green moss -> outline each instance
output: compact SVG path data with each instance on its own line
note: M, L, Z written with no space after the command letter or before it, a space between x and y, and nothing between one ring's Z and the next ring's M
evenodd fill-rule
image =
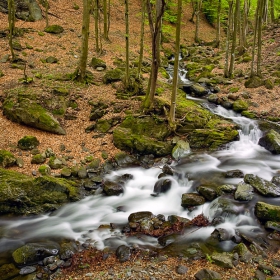
M250 111L244 110L246 111L243 111L242 110L241 115L251 119L255 119L256 117L255 113Z
M239 88L237 87L233 87L229 89L230 94L231 93L235 93L239 91Z
M35 136L31 136L27 135L28 136L25 136L18 141L18 147L23 150L31 150L37 147L38 147L39 143L39 141Z
M234 100L233 106L233 110L237 112L241 112L247 110L249 106L247 102L244 100L236 100L235 102Z
M51 170L49 166L45 164L46 165L41 165L38 170L41 175L49 175L51 174Z
M64 31L63 27L62 27L58 25L51 25L45 28L45 32L49 33L58 34L63 32Z
M16 164L16 159L12 153L8 151L4 150L0 150L0 166L5 167L3 168L12 166Z

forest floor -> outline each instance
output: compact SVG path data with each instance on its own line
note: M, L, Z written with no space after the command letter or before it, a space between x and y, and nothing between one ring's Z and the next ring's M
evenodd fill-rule
M97 101L102 100L122 103L127 110L135 111L139 109L141 103L136 100L118 100L115 94L116 90L110 85L101 84L103 74L91 69L95 77L95 85L78 85L71 82L67 82L73 96L78 96L77 101L80 109L75 120L63 120L63 126L66 131L66 135L54 135L8 121L0 112L0 149L6 149L24 158L24 168L13 167L13 169L30 175L33 170L38 170L38 166L30 164L31 158L30 153L22 153L16 148L18 140L27 135L32 135L37 137L40 143L40 151L51 147L59 157L62 152L60 148L63 143L73 157L73 162L78 163L89 154L102 158L101 155L104 150L109 153L109 157L113 157L119 150L114 147L112 140L112 134L107 134L102 138L94 138L92 134L85 133L85 128L91 124L89 117L90 109L89 100ZM45 21L31 22L17 21L16 27L25 29L26 33L18 39L24 48L20 55L28 64L26 75L34 77L39 71L43 76L74 72L78 63L81 38L82 0L74 1L81 9L74 9L72 1L64 0L50 0L50 24L59 24L65 29L61 36L44 33ZM192 279L195 272L202 268L206 267L219 272L223 275L223 279L252 279L257 263L246 264L240 263L234 270L226 270L214 265L208 260L201 260L190 263L185 260L171 257L164 261L135 259L129 262L121 264L112 256L105 261L97 261L85 269L78 269L74 271L66 270L60 279ZM99 57L106 62L108 69L114 68L113 61L117 58L125 59L125 36L124 5L122 1L112 0L110 31L109 34L110 42L102 40L103 53ZM221 94L227 94L231 87L239 87L239 93L245 91L250 93L251 102L259 105L251 108L257 115L262 117L269 116L280 117L280 89L279 85L270 90L263 87L255 89L245 89L244 84L244 77L233 80L233 84L221 87ZM24 76L23 70L11 67L9 60L5 62L5 56L10 54L7 38L0 38L0 68L4 74L0 81L0 102L3 101L6 91L18 87L22 87L18 80ZM262 68L265 74L270 76L268 70L273 65L280 65L280 25L264 31ZM138 58L141 14L140 1L132 0L130 4L130 53L132 61ZM192 13L190 8L183 10L183 20L181 45L193 45L195 25L189 21ZM199 36L205 42L214 41L216 34L215 29L202 19ZM34 82L31 86L35 88L47 88L61 84L50 79L40 79L34 78ZM145 59L149 61L151 53L149 25L145 26ZM95 50L95 36L90 32L89 59L96 55ZM8 25L7 15L0 13L0 30L7 29ZM59 63L55 64L42 63L42 59L52 55L59 59ZM175 272L178 265L186 265L189 269L187 275L180 275ZM239 63L236 67L249 75L250 63ZM129 278L131 269L143 273L134 278ZM280 254L270 255L266 262L270 265L272 257L280 259ZM169 26L169 32L174 40L175 26ZM213 72L221 74L222 69L217 67ZM173 44L169 43L164 46L173 49ZM90 28L94 31L93 19ZM164 77L159 77L160 81L165 81ZM149 273L146 277L144 271ZM113 272L108 275L108 270ZM221 61L222 66L225 61ZM27 47L31 45L32 49Z

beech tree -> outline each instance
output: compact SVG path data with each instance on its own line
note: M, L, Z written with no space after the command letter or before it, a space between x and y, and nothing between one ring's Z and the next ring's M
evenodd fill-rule
M40 0L40 4L45 8L44 14L45 12L46 25L46 29L49 25L49 21L48 14L49 7L50 8L48 0Z
M160 64L160 36L162 23L162 19L164 12L166 4L165 0L156 0L155 7L155 16L153 16L152 0L147 0L147 11L152 41L152 63L149 84L143 106L144 109L151 109L154 104L154 95L155 95L158 72Z
M15 59L15 54L13 48L13 38L15 27L15 5L14 0L8 0L8 13L9 31L9 45L12 57L12 61L16 60Z
M109 1L107 0L103 0L103 18L104 18L103 22L104 26L103 24L103 30L104 38L105 40L109 40L108 33L109 35L109 23L110 7L110 0Z
M146 0L141 0L142 5L141 6L141 23L140 40L140 44L138 68L138 77L140 80L141 73L141 69L143 60L144 42L144 36L145 18L145 8Z
M128 88L129 86L129 15L128 0L125 0L125 21L126 31L125 35L126 47L126 56L125 73L125 87Z
M196 20L195 35L195 42L198 43L199 43L199 30L200 14L202 6L202 0L197 0L196 6L195 17L196 15Z
M95 49L97 53L101 52L102 50L101 45L101 41L99 45L99 41L100 39L99 32L99 0L94 0L93 6L94 14L94 19L95 35Z

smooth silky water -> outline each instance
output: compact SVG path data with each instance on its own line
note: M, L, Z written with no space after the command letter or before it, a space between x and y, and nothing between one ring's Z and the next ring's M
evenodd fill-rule
M154 214L172 215L177 215L191 219L202 213L211 221L220 210L216 201L208 202L192 211L189 211L180 206L182 193L193 192L201 182L210 182L224 184L237 184L243 180L240 178L228 179L221 175L227 170L239 169L245 174L251 173L269 180L280 171L280 156L272 154L257 144L262 134L254 120L250 120L235 113L218 106L214 106L200 100L203 105L216 114L231 119L240 126L240 139L227 145L221 150L211 153L192 153L178 162L174 162L172 166L176 175L170 178L172 182L171 190L158 196L151 196L154 186L161 171L161 166L148 169L140 168L128 168L112 172L105 177L111 180L123 174L131 174L133 178L125 183L124 192L121 196L105 196L101 194L89 196L78 202L67 204L56 212L33 217L1 218L0 225L0 253L14 250L28 242L47 240L57 240L65 238L89 243L101 250L107 246L114 249L121 244L137 244L146 246L161 247L156 238L147 236L137 237L128 237L121 233L121 225L115 229L97 228L101 225L113 223L119 225L126 224L131 213L141 211L150 211ZM225 216L225 221L216 227L226 229L233 234L236 230L253 238L265 232L253 214L255 203L260 200L280 206L280 198L265 198L255 194L252 202L240 202L228 197L231 202L231 206L240 214ZM179 242L206 241L214 230L215 226L208 226L192 231L187 231L178 237ZM231 241L220 242L223 250L230 250L235 244ZM124 211L117 211L120 205Z

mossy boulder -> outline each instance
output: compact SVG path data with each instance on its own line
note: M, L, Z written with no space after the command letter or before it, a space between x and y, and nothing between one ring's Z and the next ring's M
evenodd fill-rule
M257 76L254 76L250 78L245 82L245 87L248 88L257 88L265 84L264 83L263 79L261 79L261 78Z
M258 144L263 147L269 151L274 154L280 154L280 134L275 131L276 130L271 129L271 130L267 132L264 136L259 139L259 143Z
M35 101L28 98L20 98L16 99L12 98L9 98L4 101L3 106L3 114L10 120L15 122L20 123L46 131L58 134L64 135L65 131L60 125L57 119L50 113Z
M100 67L101 68L106 69L106 63L102 60L98 58L94 57L91 60L90 64L89 64L92 68L96 69Z
M39 145L39 140L34 136L26 135L28 136L25 136L19 140L17 146L22 150L31 150L38 147Z
M0 150L0 166L4 168L12 166L16 164L17 160L14 155L10 152L6 150Z
M58 25L48 25L50 26L46 27L44 31L48 33L57 34L59 34L63 32L64 30L64 29L62 26Z
M46 176L35 178L13 171L2 169L0 167L0 215L10 214L21 215L37 214L52 211L57 209L64 204L71 201L77 201L80 197L80 193L76 183L59 178L54 178L50 176Z
M5 264L1 266L0 267L0 279L3 280L7 280L12 278L13 277L18 275L20 270L18 268L14 267L16 266L12 263L8 264Z
M153 154L157 156L163 156L171 154L173 146L170 142L165 140L170 133L167 125L164 120L156 119L152 117L137 118L132 116L128 116L113 132L113 140L116 147L120 149L130 151L134 151L141 154Z
M255 208L255 214L259 220L260 219L262 221L269 221L280 222L280 206L270 204L263 202L257 202Z
M13 259L16 264L20 266L33 264L43 260L45 258L51 256L57 255L59 253L60 247L58 243L52 242L48 241L50 242L40 243L28 243L25 245L15 250L12 254Z
M47 57L45 61L47 62L45 63L57 63L58 61L58 59L57 58L53 56L48 56L50 57Z
M189 93L192 95L199 97L206 95L208 92L208 91L205 87L198 83L196 83L192 84L189 88Z
M45 165L41 165L38 170L41 175L50 175L51 173L51 169L49 165L43 164Z
M44 154L35 154L37 155L33 155L31 161L32 164L41 164L45 162L46 160L46 155Z
M122 69L117 68L115 69L113 69L106 72L103 78L103 83L106 84L113 83L119 81L121 81L124 77L124 71L120 70Z
M196 193L185 193L183 194L182 195L181 202L181 206L185 208L195 206L201 205L205 203L205 198L202 196Z
M234 101L233 106L233 110L237 112L247 111L245 110L247 110L249 106L247 102L244 100L239 99L239 100Z

